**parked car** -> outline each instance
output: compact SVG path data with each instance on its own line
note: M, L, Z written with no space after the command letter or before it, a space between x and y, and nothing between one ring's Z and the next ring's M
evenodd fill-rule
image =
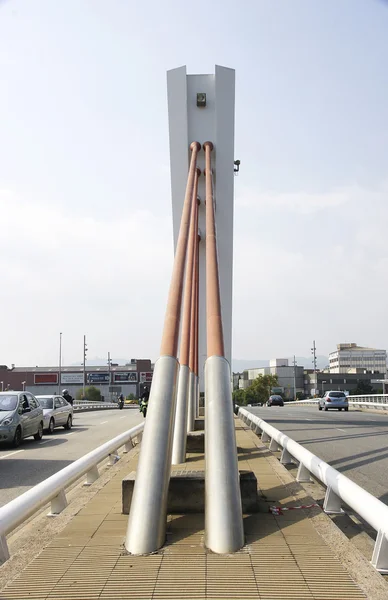
M65 400L62 396L56 395L38 395L37 398L43 410L44 424L44 429L48 431L48 433L52 434L55 428L63 426L65 429L70 430L72 426L73 416L73 406Z
M322 398L319 399L318 407L320 411L323 409L327 411L330 409L335 409L348 411L348 399L345 393L341 391L327 391Z
M36 398L31 393L24 391L10 391L6 392L0 392L0 443L11 443L14 447L18 447L23 439L33 435L36 440L41 440L43 435L43 410Z
M284 406L284 402L282 397L278 395L271 395L267 403L267 406Z

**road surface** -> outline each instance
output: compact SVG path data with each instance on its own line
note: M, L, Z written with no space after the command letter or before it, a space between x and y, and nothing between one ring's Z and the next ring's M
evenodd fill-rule
M72 431L66 431L62 428L55 429L54 435L45 435L41 441L37 442L32 438L25 439L20 447L16 449L0 445L0 507L90 451L143 421L143 417L139 412L138 407L121 410L116 409L81 413L75 412Z
M297 406L293 407L285 405L284 407L246 408L286 434L378 498L388 505L388 414L370 413L353 410L348 412L331 410L319 412L317 407Z

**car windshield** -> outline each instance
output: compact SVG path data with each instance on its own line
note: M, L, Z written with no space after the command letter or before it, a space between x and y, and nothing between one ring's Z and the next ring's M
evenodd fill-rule
M42 408L47 409L52 409L53 407L53 399L49 397L39 397L38 400Z
M1 395L0 398L0 411L10 411L15 409L17 405L18 400L18 396L14 395Z
M342 392L330 392L329 396L333 398L342 398L347 396Z
M281 400L283 399L279 396L271 396L271 399L274 400Z

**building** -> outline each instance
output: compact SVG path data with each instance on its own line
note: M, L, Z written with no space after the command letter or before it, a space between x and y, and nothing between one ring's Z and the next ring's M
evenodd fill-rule
M142 391L145 384L151 386L153 373L153 365L149 359L132 359L130 363L124 366L113 365L109 366L87 366L84 374L82 366L76 366L62 367L59 380L59 367L20 367L0 365L0 391L8 389L19 390L25 389L36 395L53 394L66 388L74 398L84 385L99 388L105 401L112 400L122 393L126 396L133 394L137 399Z
M333 390L346 391L351 394L357 388L361 381L370 384L373 389L373 393L383 393L384 387L383 378L373 373L360 370L356 373L333 373L318 371L315 375L312 369L304 370L304 385L306 397L322 396L324 392Z
M294 366L289 364L288 359L271 359L269 367L262 367L254 369L245 370L238 386L243 389L248 388L259 375L276 375L278 378L278 389L284 394L285 398L294 398ZM304 366L295 366L295 373L296 393L304 393Z
M337 350L329 354L329 372L343 374L352 373L356 374L366 372L385 375L386 371L387 357L387 352L384 350L358 346L354 343L341 343L337 345Z

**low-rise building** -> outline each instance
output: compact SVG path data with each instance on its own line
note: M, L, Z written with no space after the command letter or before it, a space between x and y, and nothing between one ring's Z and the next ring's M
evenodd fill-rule
M262 367L246 370L243 372L243 376L239 383L239 387L243 389L248 388L259 375L276 375L278 379L278 384L277 388L284 394L285 398L294 398L294 366L289 364L288 359L271 359L269 367ZM295 373L296 393L304 394L304 367L296 365L295 368Z
M314 374L313 369L304 370L304 380L305 394L308 398L317 395L322 396L324 392L335 390L353 392L359 387L361 381L368 384L372 387L373 393L382 393L384 385L382 381L383 377L366 371L354 373L332 373L319 371Z
M127 365L121 366L116 365L106 366L86 366L84 375L83 366L62 366L60 373L58 367L8 367L0 364L0 390L4 391L8 389L19 390L25 389L36 395L55 394L66 388L74 398L83 387L84 383L86 387L91 386L97 387L106 401L116 398L121 392L125 396L133 394L137 399L142 392L144 385L151 386L153 373L152 365L150 359L133 359Z
M341 343L337 345L337 350L329 354L329 369L330 373L361 373L365 371L377 374L377 373L385 375L387 368L387 354L386 350L360 346L355 343Z

